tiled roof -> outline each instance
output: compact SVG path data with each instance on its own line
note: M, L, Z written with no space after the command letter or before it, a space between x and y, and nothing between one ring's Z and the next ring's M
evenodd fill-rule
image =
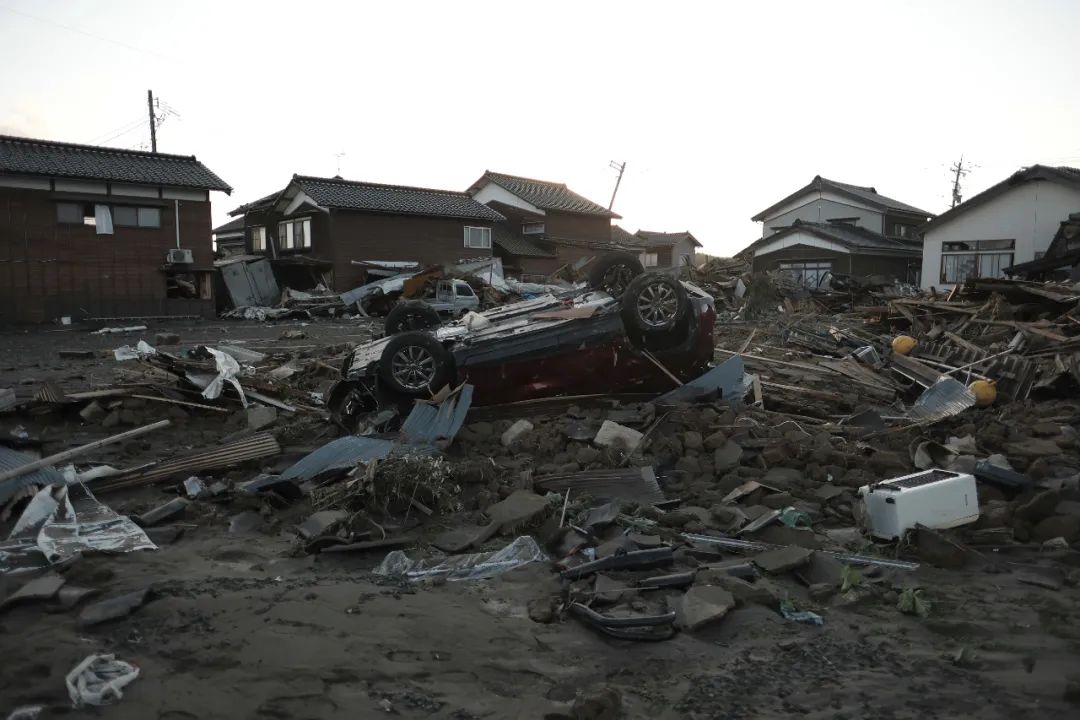
M889 210L918 215L924 217L932 217L931 213L913 206L879 194L874 187L859 186L830 180L817 175L809 184L755 215L752 221L763 221L777 209L806 194L812 192L830 191L856 199L880 210Z
M194 157L93 146L0 135L0 173L20 174L117 182L174 186L231 192L232 188Z
M556 257L555 253L545 250L531 240L514 232L514 228L507 223L499 223L493 226L492 238L494 243L508 253L515 256L551 258Z
M485 171L484 175L470 188L469 192L475 193L487 182L493 183L540 209L580 214L599 215L612 218L622 217L570 190L565 184L539 180L489 171Z
M499 221L504 219L502 215L473 199L468 193L415 187L389 185L296 175L293 181L320 206L380 213L430 216Z
M642 239L644 245L649 246L673 246L688 240L692 242L695 247L702 247L701 243L688 231L680 232L660 232L639 230L637 236Z
M853 250L867 251L864 254L882 254L921 255L923 245L917 240L906 240L890 238L862 227L836 223L814 223L797 220L790 226L780 230L767 237L757 240L744 250L752 250L798 231L802 231L823 239L835 242Z
M612 226L611 231L612 241L619 245L631 247L638 247L644 245L644 240L636 235L627 231L617 224Z
M1046 166L1036 164L1022 169L1007 178L945 212L919 228L922 233L950 221L972 209L985 203L1016 186L1032 180L1047 180L1075 187L1080 187L1080 169L1067 166Z
M213 235L242 233L245 227L245 217L239 217L211 230Z
M255 210L262 210L272 206L277 198L282 194L283 190L279 190L266 196L242 205L229 212L230 216L240 215Z

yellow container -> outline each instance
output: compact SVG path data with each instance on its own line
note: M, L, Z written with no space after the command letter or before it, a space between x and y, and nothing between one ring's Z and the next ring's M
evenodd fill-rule
M901 335L894 338L892 342L892 351L901 355L908 355L917 344L917 340L911 336L905 335Z
M986 407L991 405L995 402L997 393L996 388L996 383L992 381L982 380L976 380L969 385L969 388L975 396L976 400L976 406L981 407Z

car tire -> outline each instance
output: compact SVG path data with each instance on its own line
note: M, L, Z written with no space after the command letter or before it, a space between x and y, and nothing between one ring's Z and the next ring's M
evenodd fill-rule
M649 336L669 333L681 323L689 311L689 299L685 289L678 280L668 275L654 272L640 275L634 279L626 289L621 299L623 320L628 329Z
M393 392L412 397L429 397L451 381L453 373L453 360L449 351L432 335L426 332L406 332L392 338L383 350L378 369L379 380Z
M644 271L642 264L637 257L629 253L621 252L606 254L596 260L589 272L589 288L606 292L616 299L622 296L632 280L641 275Z
M439 315L430 305L420 300L415 300L399 303L392 308L387 315L384 327L387 335L395 335L399 333L411 331L419 331L438 326L441 322Z

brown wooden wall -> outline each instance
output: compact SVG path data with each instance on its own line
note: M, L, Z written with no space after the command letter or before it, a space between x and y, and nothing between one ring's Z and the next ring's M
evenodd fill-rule
M453 264L462 259L490 256L491 250L464 248L464 228L468 226L491 227L491 221L428 217L374 214L334 210L329 221L334 244L333 257L325 258L334 261L334 280L337 291L346 291L360 285L363 279L363 271L350 263L354 260L417 261L422 265L439 264Z
M116 227L113 235L97 235L93 226L58 224L55 204L66 198L46 191L0 188L0 324L48 322L66 315L76 320L87 317L123 317L188 314L213 315L213 300L167 299L166 280L163 270L168 249L175 247L174 201L149 202L145 200L102 196L99 200L110 204L155 205L161 209L161 228L136 228ZM209 201L180 201L180 246L193 250L195 268L212 269L211 211Z
M545 234L554 238L560 238L584 241L602 242L607 243L611 241L611 220L606 217L589 215L570 214L547 210L545 220Z

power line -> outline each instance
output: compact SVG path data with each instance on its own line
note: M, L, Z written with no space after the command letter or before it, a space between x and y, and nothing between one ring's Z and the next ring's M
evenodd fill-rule
M93 144L104 144L112 141L118 138L140 129L148 124L148 120L144 119L135 125L114 135L98 142Z
M108 131L102 133L87 141L87 144L95 144L102 141L102 138L109 136L116 136L113 134L127 132L146 121L145 117L140 116L139 118L128 123L116 127Z
M173 63L179 63L177 59L157 52L136 47L120 41L105 37L77 28L45 18L20 11L5 5L0 5L0 9L42 23L50 25L103 42L112 44L134 52L155 56Z

